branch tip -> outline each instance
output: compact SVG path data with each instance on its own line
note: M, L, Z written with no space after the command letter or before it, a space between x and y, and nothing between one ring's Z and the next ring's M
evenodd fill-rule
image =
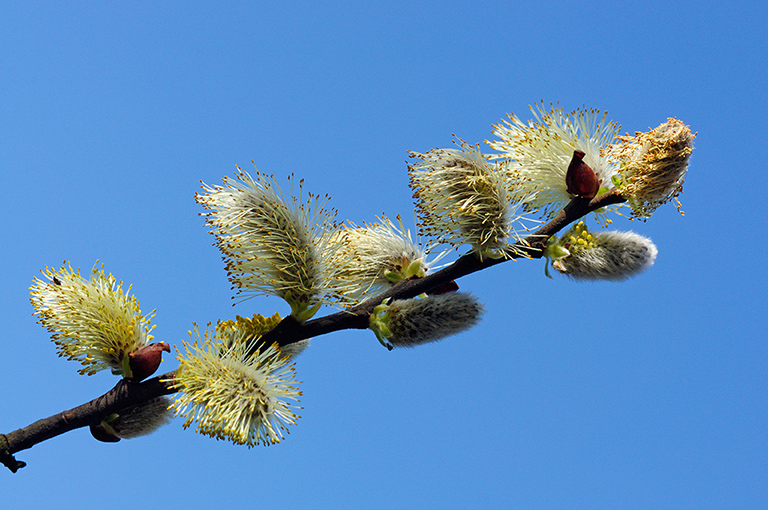
M4 434L0 434L0 462L8 468L12 473L16 473L20 469L26 466L25 462L16 460L14 456L10 452L9 442Z

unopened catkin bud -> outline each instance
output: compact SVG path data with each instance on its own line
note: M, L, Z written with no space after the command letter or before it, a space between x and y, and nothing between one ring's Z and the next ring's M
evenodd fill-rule
M304 339L296 342L293 342L285 345L281 345L280 349L282 354L291 358L294 358L300 354L310 346L311 339Z
M572 194L585 198L590 199L594 198L598 192L600 183L593 169L582 159L586 156L584 151L574 150L573 155L566 172L566 179L567 191Z
M165 342L156 342L148 345L137 351L130 353L127 358L129 367L130 377L133 381L140 381L155 373L161 362L162 352L171 352L169 344Z
M594 233L588 232L583 223L579 223L561 238L558 245L565 249L566 255L553 261L553 268L575 279L606 280L623 280L642 272L653 264L658 252L656 246L650 239L631 232L604 231Z
M124 409L107 417L99 423L90 425L91 434L94 438L103 442L117 442L123 439L129 439L150 434L169 422L173 414L169 408L171 404L171 398L160 396Z
M169 408L172 402L170 398L162 396L117 412L118 416L109 423L116 436L125 439L129 439L149 434L155 431L160 427L169 423L173 413Z
M484 309L477 299L466 293L449 293L405 300L398 300L388 304L384 303L376 307L371 317L370 328L375 332L381 343L389 348L396 347L412 347L425 343L435 341L468 329L477 323Z

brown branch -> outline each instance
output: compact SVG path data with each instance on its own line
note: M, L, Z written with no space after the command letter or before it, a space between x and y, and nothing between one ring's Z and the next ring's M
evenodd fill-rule
M368 318L373 309L385 299L408 299L451 281L511 259L520 257L541 258L548 239L574 221L600 208L626 201L618 194L613 191L589 200L576 197L549 222L515 245L519 254L506 259L480 259L472 253L464 255L445 268L422 278L409 279L400 282L387 291L351 308L320 318L301 323L289 316L262 337L264 342L285 345L304 339L318 336L345 329L367 329ZM30 448L34 445L77 428L99 423L104 417L128 407L160 396L175 393L171 388L176 372L172 372L138 383L122 380L109 392L83 405L35 422L28 426L4 435L0 433L0 461L13 472L26 465L13 457L14 453Z
M121 379L112 390L97 398L77 407L34 422L28 426L0 436L0 460L14 472L25 464L13 459L13 454L56 436L84 426L100 423L103 418L120 410L162 395L174 393L169 387L175 375L175 371L138 383Z

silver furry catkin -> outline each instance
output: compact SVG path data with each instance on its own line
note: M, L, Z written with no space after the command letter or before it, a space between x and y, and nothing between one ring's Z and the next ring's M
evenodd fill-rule
M116 437L125 439L129 439L149 434L153 432L170 421L173 413L169 408L171 401L168 397L162 396L120 411L117 417L107 423Z
M642 272L653 264L657 255L658 251L655 245L650 239L631 232L604 231L580 236L587 241L583 244L566 244L569 255L553 262L553 266L559 271L575 279L584 279L623 280Z
M411 299L395 301L388 306L385 314L389 319L387 326L391 335L386 338L394 347L410 347L437 340L468 329L477 323L484 310L483 306L472 295L465 293L450 293Z
M282 354L294 358L303 352L310 344L310 339L305 339L285 345L282 345L280 348Z

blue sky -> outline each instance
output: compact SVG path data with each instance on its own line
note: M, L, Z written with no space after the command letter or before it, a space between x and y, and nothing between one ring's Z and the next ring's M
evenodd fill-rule
M3 184L2 321L6 326L0 359L0 432L7 432L99 396L117 382L109 373L79 377L76 364L58 358L46 332L33 318L27 289L41 268L66 260L86 271L97 262L130 285L145 311L157 308L155 337L179 347L192 325L256 313L289 312L276 298L256 298L234 306L224 268L193 197L202 182L217 183L239 166L275 174L281 181L294 172L312 192L329 193L340 217L360 223L383 213L414 217L406 170L406 151L450 146L454 134L473 144L492 137L491 126L511 111L528 119L528 104L558 102L568 111L584 105L604 110L627 132L645 130L676 116L698 133L682 200L685 218L668 204L644 224L616 217L614 225L653 238L660 253L652 270L623 283L577 283L563 278L545 279L542 261L509 262L458 282L488 309L483 321L470 332L415 349L387 352L370 332L352 331L318 338L297 361L298 380L303 381L302 418L282 444L248 449L182 430L179 419L149 437L112 444L97 443L81 429L17 454L28 466L16 474L0 473L4 504L9 508L193 508L222 503L264 508L765 508L768 503L768 349L763 326L766 236L762 198L766 181L762 151L766 113L767 7L747 2L635 2L606 7L606 2L294 2L282 7L252 2L136 2L5 2L0 9L0 170ZM168 355L160 370L177 367Z

